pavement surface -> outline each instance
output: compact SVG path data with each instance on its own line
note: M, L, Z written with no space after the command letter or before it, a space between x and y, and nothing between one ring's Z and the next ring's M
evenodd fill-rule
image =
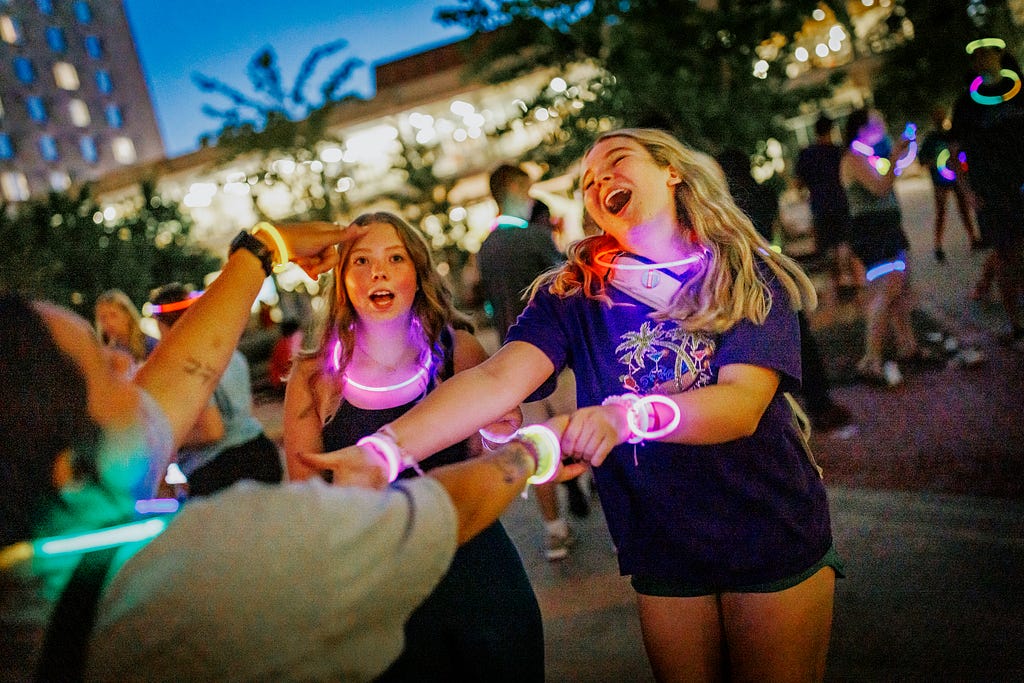
M836 545L846 564L846 579L839 580L826 681L1024 681L1024 533L1024 355L1001 346L996 339L1006 324L998 303L970 301L968 294L987 252L973 252L952 206L945 238L946 262L937 263L932 253L932 193L926 177L904 178L896 185L912 247L910 270L919 299L915 321L922 335L939 334L982 352L986 361L973 368L944 367L905 371L905 382L897 388L877 388L854 382L847 371L862 346L863 327L857 302L837 302L823 274L813 274L823 301L811 321L836 384L832 396L853 412L855 427L812 436L829 491ZM599 683L653 681L643 648L632 589L618 573L615 555L596 497L587 518L569 518L577 539L567 559L549 564L542 555L543 528L533 499L514 502L502 519L521 554L540 601L545 627L548 680ZM272 438L281 436L280 402L263 401L256 409Z

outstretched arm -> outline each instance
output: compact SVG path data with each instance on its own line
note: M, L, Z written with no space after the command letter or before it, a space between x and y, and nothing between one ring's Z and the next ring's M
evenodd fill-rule
M251 307L266 276L259 258L245 249L239 249L230 256L220 275L174 326L137 373L135 381L158 402L170 422L176 447L180 445L209 399L235 348L249 319ZM332 223L303 223L279 228L292 259L314 277L334 266L338 258L336 244L359 236L363 231L357 228L344 229ZM277 247L265 232L255 235L280 259Z

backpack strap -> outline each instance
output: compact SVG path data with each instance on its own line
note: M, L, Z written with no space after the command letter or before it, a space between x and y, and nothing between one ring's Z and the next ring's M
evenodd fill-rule
M99 597L113 559L120 546L114 546L84 553L56 605L47 630L37 672L37 680L42 682L61 681L82 681L89 640L94 626Z

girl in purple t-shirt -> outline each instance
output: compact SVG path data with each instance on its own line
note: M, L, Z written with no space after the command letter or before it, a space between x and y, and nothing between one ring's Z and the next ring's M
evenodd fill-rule
M419 460L497 419L524 399L535 400L552 374L567 366L576 371L578 407L561 438L563 452L591 463L623 574L632 575L647 652L657 679L820 680L824 674L838 561L834 553L825 488L797 432L786 394L800 382L798 307L816 304L813 286L795 263L772 250L733 201L715 163L662 131L638 129L609 132L600 137L583 159L584 208L602 232L574 244L562 269L535 282L532 299L500 350L488 360L453 377L388 427L407 456ZM630 407L642 396L660 396L642 412ZM637 439L641 415L655 438Z

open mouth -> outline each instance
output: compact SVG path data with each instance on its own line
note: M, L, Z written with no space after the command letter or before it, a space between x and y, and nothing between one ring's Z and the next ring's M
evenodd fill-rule
M617 215L624 209L631 199L632 194L631 191L624 189L615 189L605 197L604 204L605 208L611 213Z
M394 300L395 296L392 292L386 291L379 291L370 294L369 298L372 303L378 306L387 304Z

